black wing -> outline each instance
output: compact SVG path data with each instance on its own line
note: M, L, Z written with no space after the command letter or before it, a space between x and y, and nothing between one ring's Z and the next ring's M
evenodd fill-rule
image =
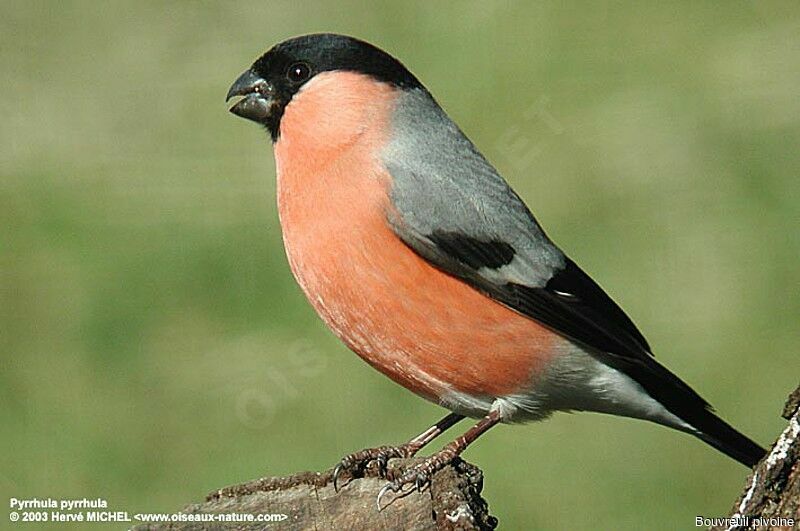
M498 275L486 274L492 271L498 272L513 262L515 252L512 246L499 240L485 242L462 235L455 236L439 232L424 240L413 238L405 241L419 254L443 270L460 278L477 289L515 310L588 347L588 352L603 362L634 379L655 399L694 428L693 433L707 443L749 467L754 466L765 454L765 450L715 415L709 404L684 382L654 360L645 339L626 315L595 282L568 258L543 287L533 287L511 282L497 283Z
M646 340L623 310L586 274L571 259L567 258L564 268L556 271L543 288L536 288L510 283L499 287L498 298L516 310L593 349L633 357L652 354Z
M431 235L421 236L393 223L396 232L414 251L440 269L462 280L476 289L516 311L585 346L589 352L603 362L633 378L654 398L690 423L694 420L699 424L710 407L706 401L680 379L655 361L646 340L623 310L584 272L566 256L562 267L554 269L548 281L541 288L504 279L503 268L513 266L518 251L511 245L498 239L486 241L455 232L434 231Z
M623 310L584 272L571 260L565 257L565 265L555 271L543 287L532 287L524 284L498 280L503 277L492 273L513 262L517 251L509 243L497 240L483 241L459 233L435 231L426 240L432 244L421 248L411 243L411 247L440 268L462 279L477 289L511 308L592 349L634 358L652 355L646 340Z

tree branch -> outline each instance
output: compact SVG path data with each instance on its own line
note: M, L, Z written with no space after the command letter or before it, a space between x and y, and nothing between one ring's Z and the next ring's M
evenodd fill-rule
M375 467L368 467L363 478L354 478L340 487L338 494L332 487L332 470L321 473L305 472L286 477L272 477L224 488L209 494L204 503L190 505L182 511L188 515L238 513L277 515L270 525L241 523L225 529L261 529L265 527L286 530L392 529L437 530L490 530L496 528L497 520L488 514L488 504L480 495L483 484L483 474L478 467L458 459L434 475L430 487L420 493L415 491L403 498L398 498L380 512L376 508L376 495L387 480L380 478ZM209 528L197 522L172 522L165 524L136 526L135 530L184 530ZM389 477L399 476L407 467L419 462L419 459L392 459L389 464Z
M455 462L435 474L428 489L395 500L380 513L376 506L376 495L387 479L380 478L375 466L368 467L362 478L353 478L336 493L332 487L332 470L321 473L305 472L286 477L264 478L214 491L207 496L205 502L188 506L182 512L187 518L207 514L225 514L272 515L270 523L234 523L225 529L262 529L266 527L284 530L385 529L446 530L488 530L497 527L497 519L489 514L487 502L480 496L483 485L482 470L458 458ZM711 531L751 530L800 528L800 386L789 398L782 415L790 422L768 454L755 468L729 515L730 520L723 525L710 527ZM135 530L189 530L209 528L208 524L187 521L136 526ZM389 464L389 478L397 477L408 467L418 463L420 459L392 459ZM790 518L795 522L787 527Z
M800 467L797 462L800 457L800 386L789 397L782 415L790 422L766 456L756 467L748 479L745 487L729 514L734 521L724 525L711 527L711 531L720 531L732 529L740 530L795 529L800 528Z

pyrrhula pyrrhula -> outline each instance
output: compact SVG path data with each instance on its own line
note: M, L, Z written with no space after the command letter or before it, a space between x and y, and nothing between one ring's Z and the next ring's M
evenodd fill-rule
M315 34L290 39L271 48L234 82L227 97L242 96L230 112L263 125L272 137L277 170L277 196L282 235L291 270L312 306L335 334L370 365L405 387L453 412L405 445L366 450L345 457L335 471L353 474L372 459L384 466L388 457L410 456L465 416L482 419L466 433L382 489L398 492L407 484L425 485L433 473L462 452L472 441L495 424L543 419L556 411L593 411L648 420L691 434L751 468L766 451L719 418L695 391L655 360L646 340L631 320L598 285L548 238L526 205L443 110L420 81L395 58L368 43L343 35Z

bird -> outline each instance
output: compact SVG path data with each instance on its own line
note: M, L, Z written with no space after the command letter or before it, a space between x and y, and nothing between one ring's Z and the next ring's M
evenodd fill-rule
M637 326L603 289L551 240L521 198L437 102L427 88L398 59L374 45L347 35L319 33L294 37L274 45L235 80L225 99L239 98L229 111L264 127L272 143L276 166L278 211L283 243L291 272L314 310L335 335L362 359L395 382L451 412L405 444L367 449L344 456L335 468L334 483L345 474L354 477L375 461L384 474L389 458L410 457L461 420L471 418L479 420L462 435L384 484L376 498L379 511L382 497L392 492L395 498L429 486L432 475L458 457L476 439L495 425L545 420L555 412L589 411L647 420L694 436L750 468L766 454L763 448L719 418L701 396L659 362Z

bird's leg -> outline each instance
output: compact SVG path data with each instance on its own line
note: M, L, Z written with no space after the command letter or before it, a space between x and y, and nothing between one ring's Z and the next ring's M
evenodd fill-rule
M338 479L342 472L347 472L351 477L360 474L372 460L377 462L381 476L385 476L388 460L392 458L407 458L412 457L421 449L446 430L464 418L464 416L452 412L422 433L402 445L396 446L384 446L366 449L345 456L335 468L333 475L333 488L338 491Z
M382 510L381 499L388 491L399 493L396 497L402 497L413 491L415 486L418 491L422 491L430 482L433 475L450 463L457 457L478 437L500 421L501 417L499 411L492 411L478 422L461 436L448 444L440 451L432 455L419 464L408 469L398 478L386 484L379 493L376 501L379 511ZM402 493L403 486L413 484L412 489Z

